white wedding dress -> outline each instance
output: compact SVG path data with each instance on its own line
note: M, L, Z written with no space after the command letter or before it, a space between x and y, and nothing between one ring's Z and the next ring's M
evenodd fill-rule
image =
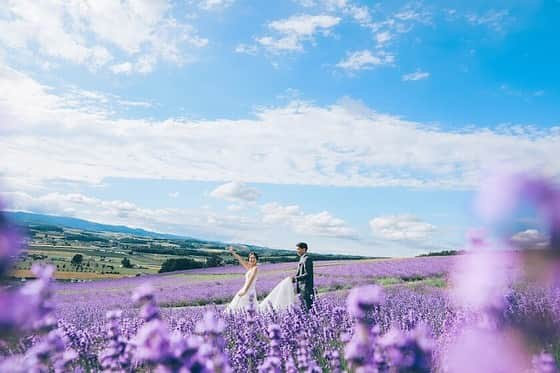
M225 312L229 313L241 311L250 308L251 302L255 310L257 307L257 303L256 282L257 278L255 278L252 283L245 295L241 296L237 293L227 307L226 306ZM256 270L256 268L248 270L245 274L245 282L249 281L249 278L252 273L251 271Z
M287 277L276 285L274 289L269 293L267 297L261 301L258 307L258 311L263 312L269 311L272 309L278 311L286 309L297 303L297 298L293 283L292 282L291 277Z
M265 312L273 310L280 311L288 308L296 303L297 297L291 277L287 277L279 282L265 298L258 304L257 300L256 285L256 277L253 281L246 294L241 297L238 292L225 309L225 313L231 313L243 311L249 309L252 302L252 308L260 312ZM245 280L247 283L252 272L250 270L245 273Z

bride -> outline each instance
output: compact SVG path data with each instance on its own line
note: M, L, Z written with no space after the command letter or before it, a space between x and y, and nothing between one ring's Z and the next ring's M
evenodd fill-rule
M233 248L229 246L228 250L240 263L247 271L245 274L245 282L243 287L234 297L225 310L228 313L245 310L251 307L261 312L273 310L280 311L296 304L297 298L291 277L287 277L280 282L275 287L259 305L257 301L256 287L255 287L258 270L257 265L258 257L256 253L251 252L248 257L248 261L245 260L235 252Z
M251 305L255 310L257 307L256 280L258 271L257 264L258 258L257 254L253 252L249 253L248 261L245 260L234 251L233 247L228 247L229 252L233 255L246 270L245 277L245 283L241 290L239 290L225 310L228 313L248 309Z

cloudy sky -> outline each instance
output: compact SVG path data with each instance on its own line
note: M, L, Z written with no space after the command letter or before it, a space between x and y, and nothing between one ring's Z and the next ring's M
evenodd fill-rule
M6 0L0 12L0 189L11 209L70 216L204 238L290 249L297 241L308 241L313 251L376 255L409 256L430 250L455 248L463 244L466 229L478 223L469 209L474 190L489 170L505 167L537 171L556 177L560 174L560 74L559 27L560 1L448 1L444 2L320 0L267 1L223 0L82 0L62 1ZM539 234L528 226L524 236Z

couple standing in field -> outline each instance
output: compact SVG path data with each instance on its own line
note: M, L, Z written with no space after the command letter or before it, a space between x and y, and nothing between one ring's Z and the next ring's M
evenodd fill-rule
M280 281L268 295L268 296L259 303L257 301L256 284L258 273L258 255L253 252L249 253L248 260L244 259L236 253L232 247L228 248L230 252L240 263L246 269L244 286L237 293L226 308L226 312L234 312L244 310L251 307L262 312L270 309L279 310L285 309L296 304L299 294L306 309L309 310L312 306L314 295L313 262L307 252L309 247L305 242L301 242L296 245L296 250L297 254L300 258L295 276L290 276Z

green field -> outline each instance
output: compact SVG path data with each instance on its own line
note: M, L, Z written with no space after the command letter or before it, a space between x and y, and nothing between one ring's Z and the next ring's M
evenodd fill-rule
M28 246L11 275L15 279L35 277L30 270L33 264L38 262L56 265L55 278L62 280L92 280L108 278L129 277L158 273L164 262L170 259L189 259L185 265L194 267L218 266L226 264L237 264L237 262L226 249L226 244L188 239L150 237L111 232L96 232L51 225L29 224L26 227L29 240ZM297 260L295 252L287 250L279 250L243 245L235 245L238 253L244 257L250 251L258 252L261 262L284 262ZM358 257L349 257L317 254L313 257L317 260L355 259ZM81 261L73 260L76 255L81 255ZM126 267L123 262L125 258L128 262ZM177 266L169 269L174 271Z

